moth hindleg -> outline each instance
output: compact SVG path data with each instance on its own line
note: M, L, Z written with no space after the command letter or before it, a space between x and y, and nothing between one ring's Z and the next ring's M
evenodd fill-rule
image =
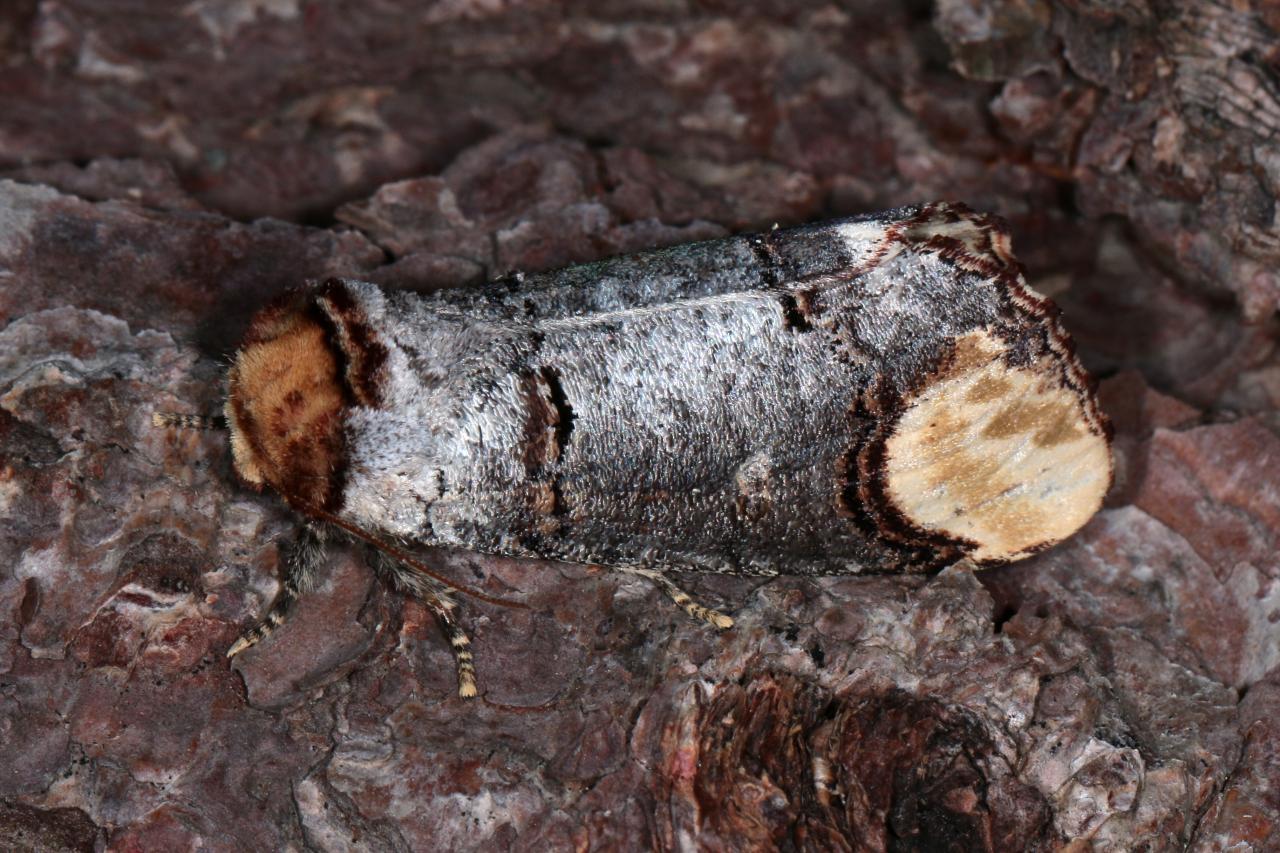
M702 605L682 589L664 573L654 569L632 566L616 566L616 570L647 578L653 582L690 616L706 622L719 629L726 629L733 626L734 621L731 617L716 610Z
M290 611L299 594L313 587L318 569L325 557L325 534L317 525L305 524L291 543L284 548L281 587L265 616L251 629L243 634L227 651L226 656L232 657L266 638L287 620Z
M434 614L448 641L455 657L459 695L464 698L474 697L477 693L477 684L470 639L457 620L457 605L449 595L446 587L434 580L416 571L381 551L373 550L371 557L375 571L387 579L396 590L419 598Z

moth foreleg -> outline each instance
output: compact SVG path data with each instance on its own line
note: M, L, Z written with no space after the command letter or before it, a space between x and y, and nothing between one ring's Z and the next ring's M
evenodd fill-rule
M455 656L459 696L467 699L477 695L477 684L470 639L457 620L457 605L448 594L447 588L378 550L371 553L374 570L384 577L397 591L417 597L433 612Z
M232 657L266 638L285 622L300 593L309 590L314 584L318 569L325 556L325 538L322 530L315 525L306 524L299 531L294 540L285 547L283 555L281 585L278 593L265 616L251 629L242 635L227 651L227 657Z
M647 578L653 582L690 616L706 622L719 629L726 629L733 626L734 620L729 616L699 603L662 572L654 569L631 566L616 566L616 570Z

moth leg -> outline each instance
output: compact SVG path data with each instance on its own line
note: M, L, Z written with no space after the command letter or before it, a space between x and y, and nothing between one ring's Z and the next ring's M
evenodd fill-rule
M470 698L477 695L477 684L470 639L457 620L457 605L448 594L447 588L380 551L371 552L374 570L384 577L399 592L412 595L421 600L434 614L450 645L455 657L459 697Z
M653 582L669 596L674 602L693 618L706 622L719 629L726 629L732 627L734 623L732 617L700 604L684 591L664 573L654 569L632 566L616 566L617 570L647 578Z
M170 428L186 430L226 430L228 426L225 416L221 415L200 415L170 412L153 412L152 419L153 428Z
M322 530L314 524L306 524L299 531L298 535L284 549L280 590L263 619L238 639L225 654L229 659L266 638L285 622L293 605L300 593L309 590L313 585L319 568L325 557L325 538Z

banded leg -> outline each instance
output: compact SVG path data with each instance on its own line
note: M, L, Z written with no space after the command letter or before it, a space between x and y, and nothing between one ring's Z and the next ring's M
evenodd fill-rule
M301 592L308 591L314 584L317 571L325 556L325 538L322 530L315 525L307 524L301 528L293 541L283 549L281 588L263 619L238 639L225 654L229 659L266 638L285 622L294 603Z
M225 416L221 415L200 415L170 412L154 412L152 416L152 425L156 428L170 428L188 430L226 430L228 426Z
M457 604L450 598L447 588L380 551L374 550L371 558L375 571L387 579L394 589L402 593L412 595L422 601L434 614L449 643L455 658L459 697L470 698L477 695L477 685L470 639L458 622L456 616Z
M694 618L706 622L719 629L726 629L733 626L734 621L731 617L716 610L701 605L666 575L660 571L654 569L631 566L616 566L616 570L647 578L653 582L687 613Z

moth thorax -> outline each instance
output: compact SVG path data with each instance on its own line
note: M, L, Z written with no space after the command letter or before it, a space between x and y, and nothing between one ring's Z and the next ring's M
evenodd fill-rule
M289 304L265 309L256 316L231 368L226 412L236 472L246 481L257 486L268 485L285 495L321 507L329 504L335 489L334 482L342 460L342 424L344 397L337 358L321 315L311 303L298 299Z
M1084 383L1071 380L1072 355L1049 351L1026 364L1013 364L1005 341L980 329L961 337L943 368L908 401L887 442L884 473L887 496L896 509L916 527L976 544L969 556L982 563L1019 559L1064 539L1083 525L1100 507L1111 480L1111 460L1106 427Z

